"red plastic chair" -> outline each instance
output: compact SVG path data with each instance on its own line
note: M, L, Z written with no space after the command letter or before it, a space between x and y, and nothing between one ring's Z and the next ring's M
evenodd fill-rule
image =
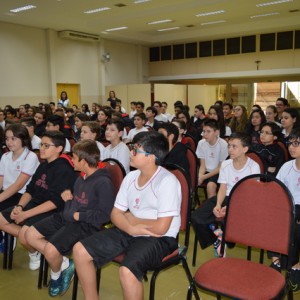
M223 253L225 242L229 242L272 251L288 256L290 255L293 242L295 210L292 196L288 190L279 180L275 179L268 175L260 174L255 174L246 177L237 183L230 193L225 222L221 252ZM194 277L194 284L203 289L217 294L219 300L221 295L236 299L277 299L287 293L290 299L294 298L288 283L288 272L286 277L277 271L263 264L238 258L226 257L210 260L199 267ZM193 284L188 291L188 299L191 299L193 287ZM291 269L291 262L289 259L287 269ZM252 195L255 191L255 197Z

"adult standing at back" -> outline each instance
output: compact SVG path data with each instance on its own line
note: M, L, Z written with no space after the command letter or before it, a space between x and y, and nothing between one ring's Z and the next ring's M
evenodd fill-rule
M116 100L120 100L116 97L116 95L114 91L110 91L109 94L109 98L107 100L108 103L107 104L111 106L114 110L116 106Z
M62 104L62 106L67 108L68 106L69 108L70 100L68 98L67 93L66 91L62 91L59 99L58 100L58 104Z

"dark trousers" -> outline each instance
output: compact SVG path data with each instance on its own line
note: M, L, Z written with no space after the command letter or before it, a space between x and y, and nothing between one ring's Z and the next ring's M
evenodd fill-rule
M196 236L199 242L202 249L204 249L213 244L217 239L217 237L209 227L209 225L216 222L216 218L214 214L213 215L213 210L217 203L217 195L206 200L197 210L192 213L191 220L192 225L195 231ZM224 201L222 206L226 206L227 202L227 196Z

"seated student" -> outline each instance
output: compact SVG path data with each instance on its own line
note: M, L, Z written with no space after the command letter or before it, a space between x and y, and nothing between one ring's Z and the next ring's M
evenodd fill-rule
M164 161L165 164L175 164L181 167L189 174L190 164L189 166L189 161L187 157L187 147L183 144L180 142L178 142L179 133L179 129L178 128L175 124L171 123L167 123L163 122L160 126L159 130L157 131L164 135L167 139L169 144L169 152L166 157Z
M103 144L99 142L101 129L99 123L95 121L87 121L82 123L81 132L80 136L81 140L93 140L95 141L100 152L100 158L102 161L104 154L105 148Z
M29 252L30 261L29 266L30 270L35 270L39 268L40 264L40 254L28 244L25 238L25 232L29 227L38 221L50 215L54 212L63 210L64 202L61 197L61 193L66 189L72 189L77 176L73 168L68 161L60 156L65 146L65 138L63 134L57 131L44 132L40 147L40 157L46 161L40 164L33 176L31 181L28 185L25 192L15 206L2 211L0 215L0 229L18 238L21 243Z
M59 131L63 133L64 135L64 118L58 115L51 115L47 120L46 131ZM65 146L63 150L63 153L70 153L71 151L71 146L69 141L66 137L65 140Z
M136 103L138 102L134 101L131 101L130 103L130 107L129 118L132 119L133 119L134 115L137 113L136 108Z
M179 182L175 176L165 169L159 166L163 161L168 151L168 142L162 134L154 131L146 133L140 133L135 136L136 143L131 153L131 166L138 169L128 173L123 182L115 202L111 217L114 227L95 234L75 245L73 249L73 256L78 276L86 299L100 299L97 295L95 265L100 268L118 255L125 252L125 257L121 265L119 273L124 299L143 299L143 286L142 279L146 271L160 264L163 258L178 248L176 237L179 231L180 223L181 188Z
M6 153L1 157L0 166L0 188L2 191L0 194L0 211L17 204L24 192L39 164L39 161L37 155L31 151L31 144L29 134L25 126L18 124L13 124L6 127L5 132L5 139L6 145L10 151Z
M41 137L43 135L46 130L46 122L45 111L44 113L41 109L40 111L35 112L34 117L36 124L35 129L34 131L36 136Z
M105 148L103 156L100 158L103 160L107 158L113 158L118 160L123 166L127 174L130 170L130 153L128 148L126 144L121 141L121 138L123 134L124 128L124 123L122 119L121 119L114 118L109 121L107 125L105 134L106 140L112 143Z
M35 136L34 130L36 125L35 121L33 117L25 117L20 120L21 124L25 126L27 129L31 140L31 144L32 150L39 150L40 145L41 141L41 140L36 134Z
M255 143L251 145L250 149L258 154L262 159L265 167L266 173L271 175L276 176L279 170L286 160L284 150L276 142L281 139L282 136L281 129L276 123L272 122L267 122L269 123L265 123L261 126L260 133L260 143Z
M142 132L148 132L148 129L145 127L144 126L146 121L146 117L144 113L136 113L134 117L134 122L135 128L131 129L128 134L126 140L125 138L124 142L127 143L131 142L136 134Z
M224 102L222 106L222 109L224 116L225 125L228 126L229 126L230 122L232 118L233 111L233 107L231 103L227 102Z
M169 122L168 117L163 113L162 108L162 102L160 101L155 101L153 102L153 106L157 111L157 115L156 113L155 120L156 120L160 122Z
M198 179L198 185L205 183L207 183L207 192L208 198L215 196L217 191L219 171L220 171L221 163L227 158L228 154L228 146L227 142L219 137L220 128L217 120L212 119L204 120L202 133L204 138L199 142L196 150L196 154L200 161L200 165Z
M213 244L215 256L219 256L222 237L219 234L218 228L214 231L210 229L210 225L215 222L215 218L224 217L226 213L226 207L229 193L237 182L246 176L260 173L259 165L254 161L246 156L246 152L249 150L250 144L250 139L248 135L236 132L229 137L228 144L228 150L230 157L230 159L223 161L221 165L218 182L220 186L217 196L211 198L204 202L202 206L192 213L191 221L200 244L203 249Z
M145 126L148 126L152 128L157 131L159 129L160 123L159 121L155 119L155 118L157 114L157 109L155 107L151 107L151 106L146 108L146 116L147 122L146 120Z
M66 189L62 194L62 199L66 202L63 212L55 213L48 217L36 223L27 230L26 235L26 239L29 245L44 255L50 266L51 270L51 277L49 285L49 295L53 297L64 293L69 286L64 283L69 283L74 274L74 266L73 261L64 256L70 254L74 244L80 240L89 236L94 233L99 231L105 223L109 222L115 198L115 191L109 174L106 169L98 169L98 163L100 159L100 152L95 142L91 140L86 140L76 143L72 150L73 155L72 159L76 170L86 173L85 177L79 176L74 185L74 193Z

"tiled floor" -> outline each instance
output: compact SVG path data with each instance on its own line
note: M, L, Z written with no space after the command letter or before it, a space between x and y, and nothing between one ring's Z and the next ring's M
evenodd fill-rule
M28 268L28 260L27 253L18 245L14 253L13 270L9 271L0 269L0 300L39 300L50 299L47 293L47 288L37 290L37 283L38 271L30 271ZM160 273L157 279L156 292L156 299L160 300L167 299L182 300L186 298L188 283L183 269L180 265ZM118 278L118 266L113 264L108 264L102 271L100 293L101 300L118 300L122 298L120 286ZM198 248L197 266L201 265L204 261L213 258L212 248L203 251ZM245 257L245 248L237 247L226 252L230 256L234 256ZM194 236L192 231L190 245L188 253L188 263L193 274L196 270L196 267L192 267L191 261L192 257L193 242ZM216 299L214 295L199 291L202 300L207 300ZM71 299L71 287L66 294L58 298L62 300ZM144 283L145 289L145 299L148 299L149 293L149 282ZM83 300L83 294L79 285L77 300ZM300 300L300 293L293 298L296 300ZM257 252L252 256L257 257ZM265 257L266 263L270 262ZM3 255L0 255L1 260Z

